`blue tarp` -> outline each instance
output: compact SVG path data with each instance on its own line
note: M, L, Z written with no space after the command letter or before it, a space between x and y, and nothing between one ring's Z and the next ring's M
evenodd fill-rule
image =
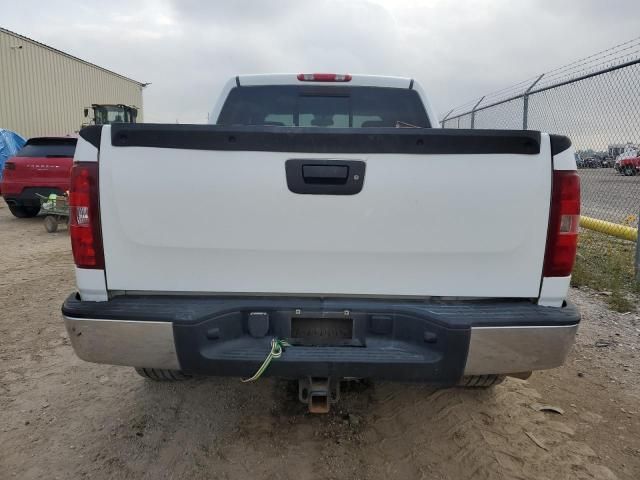
M4 165L7 159L14 155L22 148L26 141L21 136L14 132L0 128L0 181L2 178L2 173Z

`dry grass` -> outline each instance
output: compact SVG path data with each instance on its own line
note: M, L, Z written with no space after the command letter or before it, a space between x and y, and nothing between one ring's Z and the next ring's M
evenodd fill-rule
M596 232L583 229L580 234L578 253L572 279L572 286L586 286L601 292L607 292L609 305L613 309L620 312L634 311L640 299L640 284L634 279L635 243L615 238Z

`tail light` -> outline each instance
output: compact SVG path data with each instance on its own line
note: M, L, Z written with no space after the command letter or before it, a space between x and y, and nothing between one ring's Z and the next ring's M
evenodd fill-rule
M13 174L14 170L15 172L16 167L15 163L8 161L6 161L0 173L0 179L4 178L5 180L8 179L12 178Z
M98 162L78 162L73 165L71 172L71 187L69 192L70 220L69 225L72 248L75 263L78 268L104 269L104 257L101 233L99 205L98 176Z
M300 81L328 82L348 82L352 80L352 76L348 74L340 74L318 73L306 74L302 73L297 75L297 79Z
M552 189L550 214L543 273L543 277L565 277L571 274L575 261L577 246L579 221L580 217L580 179L576 171L554 171Z

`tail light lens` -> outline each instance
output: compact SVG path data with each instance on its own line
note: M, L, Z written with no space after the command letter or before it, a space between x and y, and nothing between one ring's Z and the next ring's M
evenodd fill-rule
M71 187L69 192L70 220L69 225L72 248L75 263L78 268L99 269L104 269L104 257L101 233L99 205L98 176L98 162L78 162L73 165L71 172Z
M577 248L578 230L580 215L580 179L576 171L554 171L552 189L549 225L543 272L543 277L564 277L570 275L574 266Z
M0 172L0 179L2 179L7 180L12 178L16 167L15 163L7 161Z
M297 75L297 79L300 81L328 82L348 82L352 80L352 76L348 74L342 74L320 73L316 73L306 74L302 73Z

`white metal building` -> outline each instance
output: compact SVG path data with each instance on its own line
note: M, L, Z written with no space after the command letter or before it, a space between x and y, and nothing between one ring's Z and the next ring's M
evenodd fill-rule
M138 107L138 122L143 121L142 108L142 91L144 84L113 72L0 27L0 128L13 130L26 138L35 136L71 134L78 131L87 120L84 116L84 109L94 104L123 104Z

